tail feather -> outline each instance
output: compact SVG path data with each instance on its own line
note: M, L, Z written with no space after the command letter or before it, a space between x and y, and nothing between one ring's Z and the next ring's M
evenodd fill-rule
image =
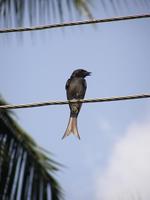
M75 117L70 117L68 125L64 135L63 135L62 139L63 139L67 136L68 136L72 133L78 137L79 140L80 138L80 137L77 126L77 118Z

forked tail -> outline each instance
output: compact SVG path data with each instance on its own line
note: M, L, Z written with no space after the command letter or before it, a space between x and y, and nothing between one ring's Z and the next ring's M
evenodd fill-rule
M63 135L62 139L63 139L67 136L68 136L72 133L78 137L79 140L80 138L80 137L77 126L77 118L75 117L70 117L68 125L64 135Z

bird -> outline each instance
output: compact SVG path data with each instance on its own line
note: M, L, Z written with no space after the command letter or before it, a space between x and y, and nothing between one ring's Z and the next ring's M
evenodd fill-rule
M82 99L84 98L87 87L87 84L85 78L86 76L90 76L91 74L91 72L89 72L83 69L76 69L71 75L69 79L67 81L65 86L67 98L69 100L75 100ZM77 122L77 118L81 108L82 104L83 103L78 102L76 103L69 103L70 112L70 116L67 128L62 138L63 139L67 136L68 136L72 133L80 139L80 136L78 131Z

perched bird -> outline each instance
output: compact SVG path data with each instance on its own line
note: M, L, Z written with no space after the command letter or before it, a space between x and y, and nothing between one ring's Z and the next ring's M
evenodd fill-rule
M90 76L91 72L89 72L85 70L81 69L78 69L74 71L69 79L67 80L65 88L66 88L67 99L69 100L78 99L82 99L84 98L87 86L85 78L86 76ZM80 140L80 137L77 126L77 117L81 108L82 103L71 103L69 104L70 110L70 116L68 125L64 135L63 135L62 139L71 134L72 133L78 137Z

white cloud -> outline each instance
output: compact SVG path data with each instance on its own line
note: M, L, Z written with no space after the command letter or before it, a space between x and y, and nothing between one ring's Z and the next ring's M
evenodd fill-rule
M144 200L150 200L150 121L139 124L134 124L130 126L124 137L115 145L113 150L112 155L107 167L102 176L102 174L97 177L98 181L97 186L97 199L104 200Z

